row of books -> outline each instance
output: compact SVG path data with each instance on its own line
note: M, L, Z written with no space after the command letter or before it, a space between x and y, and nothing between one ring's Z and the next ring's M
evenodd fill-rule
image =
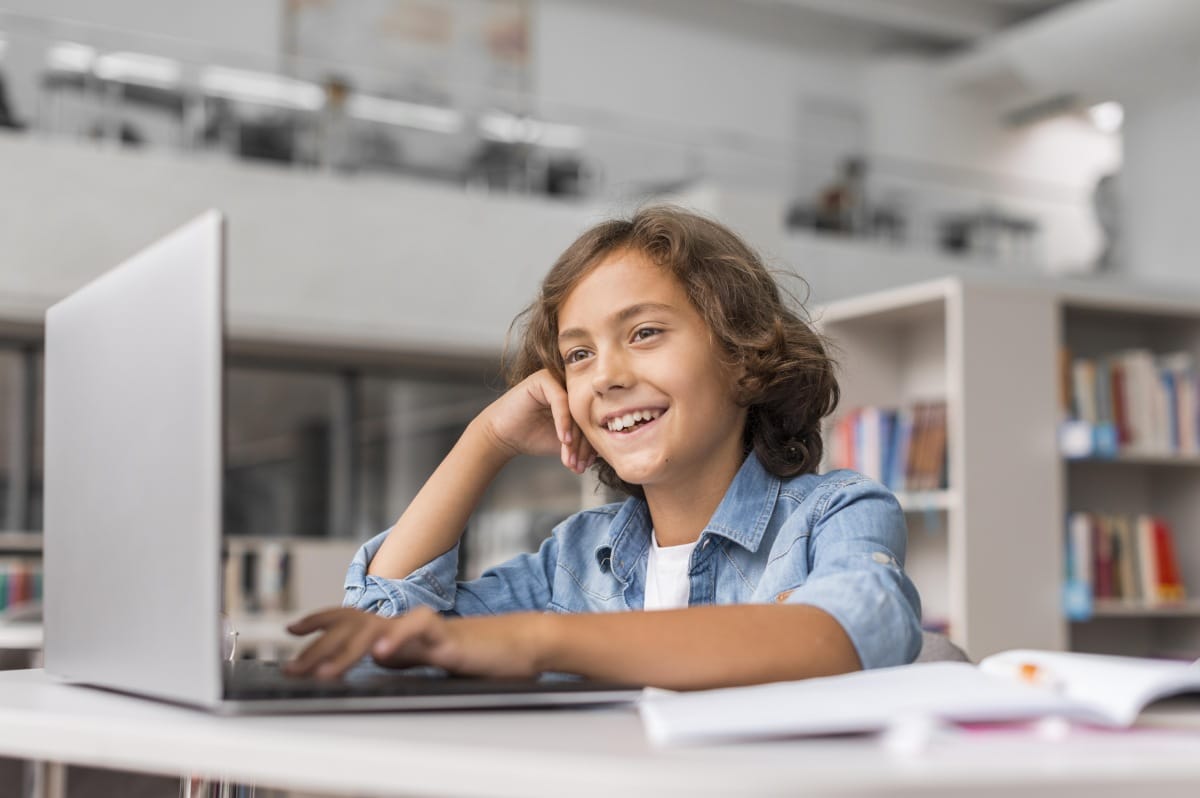
M0 613L10 608L38 601L42 599L43 572L40 560L28 558L0 558Z
M948 478L946 402L942 401L928 401L897 409L876 407L863 407L841 416L834 422L827 440L828 460L830 467L853 469L875 479L894 491L927 491L947 487Z
M1130 515L1083 512L1071 512L1067 520L1065 568L1068 591L1068 616L1075 617L1087 614L1087 599L1117 599L1137 603L1160 604L1181 601L1187 597L1175 550L1173 531L1164 519L1150 515Z
M1063 450L1069 456L1113 456L1122 452L1145 454L1200 454L1200 434L1197 368L1191 353L1185 352L1157 355L1147 349L1138 348L1116 352L1104 357L1073 357L1063 349L1061 385L1063 412L1071 424L1064 425Z

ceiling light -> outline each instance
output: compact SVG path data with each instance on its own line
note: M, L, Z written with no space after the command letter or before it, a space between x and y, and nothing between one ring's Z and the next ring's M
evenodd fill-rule
M1124 116L1123 108L1118 102L1110 101L1091 106L1088 110L1089 117L1097 129L1106 133L1114 133L1121 129Z
M449 109L388 99L369 95L353 94L347 102L347 113L356 118L367 121L426 130L453 135L463 128L463 118L459 112Z
M270 73L255 72L221 67L208 67L201 73L200 84L203 91L212 96L286 108L311 111L319 110L324 105L324 92L316 84L283 77Z
M71 42L60 42L50 47L46 58L48 67L53 70L75 72L87 72L91 69L96 53L95 49L89 46Z
M547 123L502 112L489 112L480 119L480 131L484 137L500 142L535 144L548 147L569 149L578 148L583 143L583 131L577 127L566 125Z
M175 60L133 52L115 52L101 56L95 60L94 71L98 78L132 84L166 88L172 88L178 85L181 75L181 65Z

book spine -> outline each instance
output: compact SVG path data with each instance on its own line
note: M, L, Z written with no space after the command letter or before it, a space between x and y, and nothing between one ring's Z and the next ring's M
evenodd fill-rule
M1131 441L1131 432L1129 424L1128 407L1124 370L1119 360L1114 360L1110 365L1110 373L1114 420L1119 447L1127 447Z
M1157 518L1153 522L1153 530L1158 581L1157 586L1157 597L1159 601L1170 602L1183 600L1186 595L1181 578L1177 559L1176 559L1172 535L1169 525L1161 519Z
M912 408L901 408L898 414L897 427L897 445L893 460L893 475L889 486L894 490L907 490L909 470L908 466L914 426L914 417Z
M1146 601L1153 601L1157 600L1158 566L1153 527L1153 521L1149 516L1139 515L1137 521L1137 538L1138 558L1141 568L1141 575L1140 582L1142 590L1140 598Z
M1141 595L1139 584L1138 566L1135 539L1130 517L1122 515L1115 518L1116 531L1120 552L1118 559L1121 586L1120 597L1129 601L1137 601Z
M1094 362L1088 358L1078 358L1074 361L1072 369L1073 389L1076 405L1075 410L1077 419L1093 425L1096 421L1096 406L1095 373Z
M1093 583L1095 598L1113 598L1114 594L1112 577L1113 571L1112 544L1111 531L1107 516L1096 514L1093 527L1095 559Z

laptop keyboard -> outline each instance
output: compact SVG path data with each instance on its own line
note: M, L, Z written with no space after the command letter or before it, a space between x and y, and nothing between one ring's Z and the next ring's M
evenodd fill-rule
M601 685L593 681L559 676L522 679L507 679L454 676L435 668L385 669L367 660L352 668L338 682L286 675L280 668L280 663L248 660L225 664L225 695L227 699L243 701L293 698L332 698L343 697L481 695L591 691L606 687L621 689L616 685Z

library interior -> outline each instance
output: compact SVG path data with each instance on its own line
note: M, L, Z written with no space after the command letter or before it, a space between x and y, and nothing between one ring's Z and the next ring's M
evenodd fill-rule
M698 0L0 0L0 796L669 794L1195 795L1200 778L1200 350L1200 281L1187 219L1200 179L1199 3L1189 0ZM91 638L66 640L106 607L116 628L209 612L216 689L228 664L289 662L309 643L288 626L377 586L386 617L446 590L427 558L392 581L367 573L363 544L392 527L506 391L506 366L523 353L519 318L562 253L595 225L661 207L717 223L749 246L834 362L839 400L818 424L820 464L770 479L784 497L806 485L870 485L908 532L896 551L823 563L820 527L855 504L813 500L795 553L780 548L743 573L744 541L709 526L678 561L683 609L700 604L804 604L804 582L765 588L778 558L801 557L812 597L822 577L858 592L853 632L833 609L865 670L754 686L666 693L650 678L633 699L579 707L229 714L85 672ZM98 559L92 574L65 550L87 535L62 521L87 517L85 477L55 478L69 458L108 471L102 483L162 505L126 455L52 437L57 415L99 398L49 396L85 371L136 407L138 386L163 383L147 363L52 361L47 313L212 209L220 212L217 407L195 425L218 421L211 601L187 594L208 576L203 562ZM504 564L561 549L550 587L594 599L624 567L614 547L585 551L594 575L565 564L580 512L655 505L649 491L531 452L531 444L463 504L450 578L485 607ZM877 663L858 635L893 640L887 579L914 590L912 651ZM658 513L633 576L635 611L671 576ZM1118 722L1001 689L1013 681L1085 704L1106 697L1152 707ZM105 440L142 447L146 430L107 430ZM523 609L573 613L553 596ZM574 352L555 368L570 394ZM82 336L103 354L108 328ZM150 551L99 540L99 551ZM724 308L692 307L708 320Z

